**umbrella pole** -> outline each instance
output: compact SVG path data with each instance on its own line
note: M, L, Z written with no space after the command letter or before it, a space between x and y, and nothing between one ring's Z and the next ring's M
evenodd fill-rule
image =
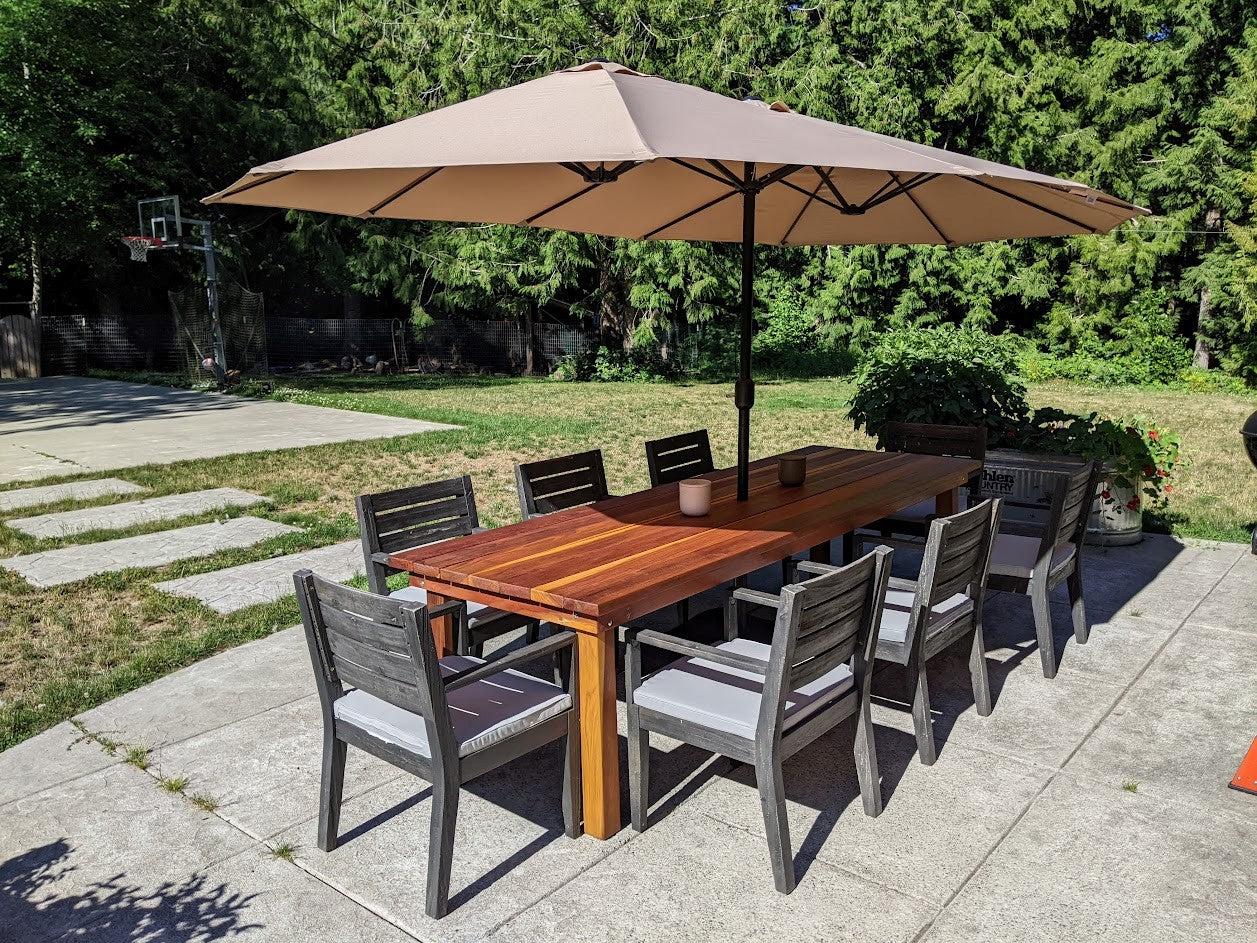
M753 299L756 189L754 163L748 161L744 167L742 262L739 376L735 386L735 405L738 411L737 500L742 501L748 500L749 484L750 413L754 403L755 391L751 373L751 356L754 327L753 316Z

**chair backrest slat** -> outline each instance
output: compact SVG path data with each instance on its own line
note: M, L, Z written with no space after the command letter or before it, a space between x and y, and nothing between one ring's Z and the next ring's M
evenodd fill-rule
M906 452L942 456L971 458L981 462L985 461L987 434L985 428L976 426L912 423L891 421L886 423L882 433L882 443L887 452ZM970 477L968 484L969 500L970 504L976 503L980 496L981 482L981 471Z
M1053 502L1054 507L1059 501L1060 508L1055 527L1051 529L1054 547L1063 542L1081 540L1097 494L1102 466L1100 462L1088 462L1075 471L1062 478Z
M586 452L516 465L516 477L521 513L524 519L593 503L609 497L601 450L591 450Z
M387 595L386 579L390 571L376 556L400 552L443 540L472 533L479 525L472 483L469 475L381 493L360 495L356 502L366 568L372 592Z
M851 664L858 674L857 685L863 681L864 662L872 658L888 578L892 550L879 546L868 555L840 569L808 581L783 588L766 677L760 722L780 724L785 701L791 691L797 690L843 664Z
M921 627L927 622L932 608L957 594L967 595L978 609L982 606L994 537L998 527L1001 504L1000 499L988 499L963 512L931 521L905 642L909 647L918 643Z
M300 608L316 669L319 691L326 707L343 693L346 684L405 710L419 714L429 722L429 734L441 741L452 737L444 691L439 682L440 670L426 610L416 605L344 587L303 570L294 575Z
M708 432L704 429L648 441L645 445L648 469L652 487L682 480L711 472L714 468Z

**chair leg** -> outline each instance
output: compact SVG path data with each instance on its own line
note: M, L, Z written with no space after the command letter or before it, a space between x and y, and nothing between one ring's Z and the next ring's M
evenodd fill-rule
M565 744L565 761L563 795L563 810L566 835L570 838L577 838L581 834L582 826L583 797L581 775L580 730L578 713L574 710L569 714Z
M538 621L533 621L528 623L526 627L525 638L526 644L531 644L539 641L541 623Z
M1082 576L1079 568L1076 566L1067 578L1067 588L1071 606L1071 613L1075 637L1076 641L1080 644L1087 643L1089 636L1089 625L1087 619L1083 595Z
M726 598L724 617L724 641L731 641L740 637L741 633L742 608L731 594Z
M627 710L627 728L631 828L637 832L644 832L648 826L649 790L649 731L641 729L639 721L639 711L636 705L628 705Z
M337 846L347 748L347 744L336 737L330 727L325 730L320 798L320 812L318 836L319 848L326 852L334 851Z
M433 804L430 833L426 906L426 914L435 919L443 918L448 911L448 902L456 821L460 789L456 778L447 779L443 783L433 783Z
M780 758L775 757L756 764L757 783L761 801L770 856L776 889L785 895L791 893L796 885L796 878L791 850Z
M984 634L980 620L974 630L969 663L976 709L979 716L989 716L992 710L988 671L985 655Z
M1048 588L1046 582L1032 582L1029 591L1044 677L1050 679L1055 677L1057 670Z
M858 715L854 748L854 758L865 814L876 818L883 810L883 802L881 793L877 754L868 698L864 698Z
M857 552L862 550L863 543L857 537L854 531L850 531L842 536L842 548L843 564L849 564L855 560L857 556Z
M688 625L689 621L689 599L682 600L677 604L679 621L679 627L684 627Z
M782 582L783 586L793 584L795 577L795 570L793 557L782 558L781 564Z
M914 689L912 700L912 710L919 755L922 765L932 765L936 759L936 749L933 734L926 667L924 662L920 662L916 667Z

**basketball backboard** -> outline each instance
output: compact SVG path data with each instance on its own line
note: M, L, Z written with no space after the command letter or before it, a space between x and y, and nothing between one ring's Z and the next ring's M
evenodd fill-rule
M139 229L139 235L161 240L163 249L180 245L183 233L183 220L178 196L162 196L137 200Z

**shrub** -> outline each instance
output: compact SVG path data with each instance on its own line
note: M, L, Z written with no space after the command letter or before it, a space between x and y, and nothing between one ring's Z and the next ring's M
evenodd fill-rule
M552 379L563 381L619 382L624 381L666 381L679 379L683 373L680 363L676 358L665 360L654 345L640 345L628 351L613 349L603 346L594 351L587 351L561 358L551 374Z
M1020 346L1017 339L946 325L935 328L907 328L886 333L878 340L856 372L856 391L848 414L857 426L877 436L880 446L882 430L888 420L985 426L991 445L1011 440L1030 414L1017 364Z

